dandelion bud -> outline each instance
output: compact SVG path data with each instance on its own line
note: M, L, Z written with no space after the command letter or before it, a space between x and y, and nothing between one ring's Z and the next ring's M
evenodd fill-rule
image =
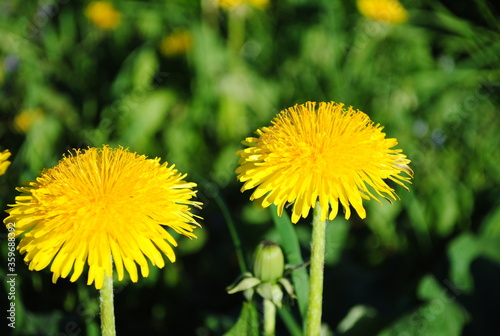
M269 240L265 240L256 248L254 266L254 276L264 282L269 282L273 283L283 277L284 267L284 255L279 245Z

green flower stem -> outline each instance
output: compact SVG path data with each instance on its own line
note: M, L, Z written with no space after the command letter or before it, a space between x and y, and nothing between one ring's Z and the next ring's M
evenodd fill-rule
M229 232L234 244L239 266L242 273L247 272L247 268L243 251L242 244L239 237L235 224L228 208L226 204L220 196L217 193L214 197L216 203L219 207L226 222Z
M308 305L308 309L306 319L306 336L316 336L320 335L322 308L323 286L324 270L325 248L325 243L326 221L321 221L321 207L318 201L315 207L312 228L312 246L310 270L310 287Z
M233 10L228 13L228 41L229 51L233 54L230 57L230 61L232 61L239 58L240 53L244 43L245 37L245 19L244 15L237 10Z
M275 334L276 309L275 305L272 301L268 299L264 299L263 303L264 313L263 312L264 318L264 336L274 336Z
M114 307L113 298L113 276L106 276L105 274L103 286L100 290L100 298L101 320L101 332L102 336L116 336L115 323Z

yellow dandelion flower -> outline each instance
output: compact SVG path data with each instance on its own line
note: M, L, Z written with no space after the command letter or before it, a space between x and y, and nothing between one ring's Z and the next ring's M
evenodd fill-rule
M73 269L70 281L75 281L82 273L88 263L88 286L94 282L97 289L102 287L104 277L112 275L112 258L117 271L118 280L123 280L124 267L134 283L138 280L137 263L140 267L142 276L147 278L149 271L147 258L155 266L161 268L165 265L161 250L172 263L176 260L173 248L177 243L165 227L188 237L196 237L193 233L194 228L199 225L190 210L190 206L200 207L202 203L191 200L197 192L192 190L197 184L184 181L185 176L166 163L160 164L160 158L149 159L145 156L130 152L122 147L115 149L104 146L100 148L90 148L65 156L55 167L42 171L41 176L18 189L22 194L16 197L16 203L7 211L9 215L4 222L15 226L16 237L24 233L18 247L30 269L38 271L50 266L54 284L59 277L66 278Z
M375 21L386 22L394 24L398 24L406 22L408 19L408 13L407 11L398 0L357 0L357 6L361 14L366 17Z
M365 218L366 214L361 199L377 199L368 186L378 195L385 198L397 198L396 192L383 180L388 179L408 189L403 182L409 182L413 173L409 167L410 160L397 149L390 149L399 143L393 138L386 139L379 124L375 125L366 114L351 107L345 109L343 104L335 103L320 103L318 109L313 101L281 111L272 122L272 126L264 127L256 132L258 137L249 137L242 143L249 147L237 152L241 157L236 171L238 179L244 183L241 192L255 188L250 200L260 200L263 208L275 203L281 216L285 203L293 203L292 222L296 223L300 218L308 215L310 208L314 208L318 199L322 209L321 220L326 220L330 208L329 220L337 216L339 199L345 210L346 219L350 217L349 204L353 206L361 218ZM401 176L402 171L409 176Z
M185 30L176 31L162 39L160 46L160 51L164 56L169 57L185 54L192 46L193 42L192 37L189 31Z
M13 126L16 131L22 133L26 133L31 127L33 125L44 116L44 111L40 108L33 109L29 109L23 110L16 115L13 121Z
M113 4L105 1L93 1L86 7L85 13L89 20L93 22L97 26L103 29L107 30L111 30L117 27L121 20L121 15L115 8Z
M10 166L11 162L7 159L9 158L11 154L8 150L4 150L4 151L0 153L0 175L4 175L7 169Z

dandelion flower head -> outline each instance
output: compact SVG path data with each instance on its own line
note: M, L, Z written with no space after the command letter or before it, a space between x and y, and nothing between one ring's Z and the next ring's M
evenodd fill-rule
M33 125L34 125L40 120L44 119L44 113L43 109L39 108L33 109L26 109L19 112L15 117L13 122L13 126L16 131L20 133L27 133Z
M40 177L17 189L22 193L8 211L9 215L5 220L6 225L15 225L16 236L23 235L18 246L21 254L25 254L24 260L29 264L29 269L39 271L50 265L54 284L59 277L66 278L73 269L70 281L76 281L88 264L88 286L94 282L97 289L102 287L104 276L112 276L112 259L120 281L124 278L124 268L134 283L138 280L137 263L144 278L149 275L148 258L152 265L161 268L165 265L162 253L172 262L176 261L172 246L178 245L165 226L184 236L195 237L193 230L198 225L196 216L191 213L190 206L200 207L202 203L192 200L197 192L191 189L197 185L184 181L185 176L166 163L161 164L159 158L149 159L145 156L130 152L126 149L104 146L100 148L91 148L64 156L55 167L42 171Z
M0 175L4 175L7 169L11 163L8 159L9 158L11 154L8 150L3 150L5 151L0 152Z
M190 50L193 44L193 39L191 33L187 30L178 30L163 38L160 44L160 51L163 55L167 57L171 57L184 54Z
M251 5L252 6L258 9L264 9L268 7L270 2L269 0L214 0L219 7L224 9L227 10L232 10L236 8L245 4Z
M398 0L357 0L357 6L361 14L366 17L375 21L391 23L392 24L398 24L406 22L408 19L408 12Z
M399 143L393 138L386 139L381 126L374 124L366 114L351 107L346 109L343 104L333 102L316 105L313 101L281 111L272 122L271 126L257 130L258 137L249 137L242 143L248 147L237 152L240 157L239 166L236 170L237 178L244 183L241 192L255 188L251 196L251 200L259 200L263 207L275 204L281 217L285 204L293 203L292 222L296 223L301 217L305 218L318 200L321 207L321 220L336 218L338 210L339 200L345 210L345 219L351 217L350 204L362 219L367 216L361 199L378 199L376 195L386 198L398 199L395 191L384 180L390 180L408 189L405 185L414 174L408 166L410 162L400 149L391 149Z
M121 14L117 11L112 3L105 1L92 1L87 7L85 13L89 20L93 22L97 26L103 29L107 30L111 30L117 27L121 20Z

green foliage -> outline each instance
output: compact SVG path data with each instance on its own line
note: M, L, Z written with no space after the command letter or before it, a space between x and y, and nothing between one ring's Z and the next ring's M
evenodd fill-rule
M259 324L257 310L254 304L250 302L243 302L242 309L239 317L237 321L233 327L224 335L226 336L259 336Z
M281 239L277 243L282 246L285 253L287 261L293 269L291 276L292 277L300 312L302 318L305 318L307 308L307 304L309 289L309 277L305 268L303 267L304 263L302 256L298 239L294 227L286 213L283 213L282 217L277 216L276 206L272 205L271 208L273 218Z
M431 336L436 335L461 335L462 326L467 322L467 315L462 310L460 306L455 303L455 295L447 290L441 287L431 275L423 278L419 286L419 297L426 301L421 307L407 315L399 319L398 322L379 334L379 336L402 335L400 334L409 335L423 334Z

